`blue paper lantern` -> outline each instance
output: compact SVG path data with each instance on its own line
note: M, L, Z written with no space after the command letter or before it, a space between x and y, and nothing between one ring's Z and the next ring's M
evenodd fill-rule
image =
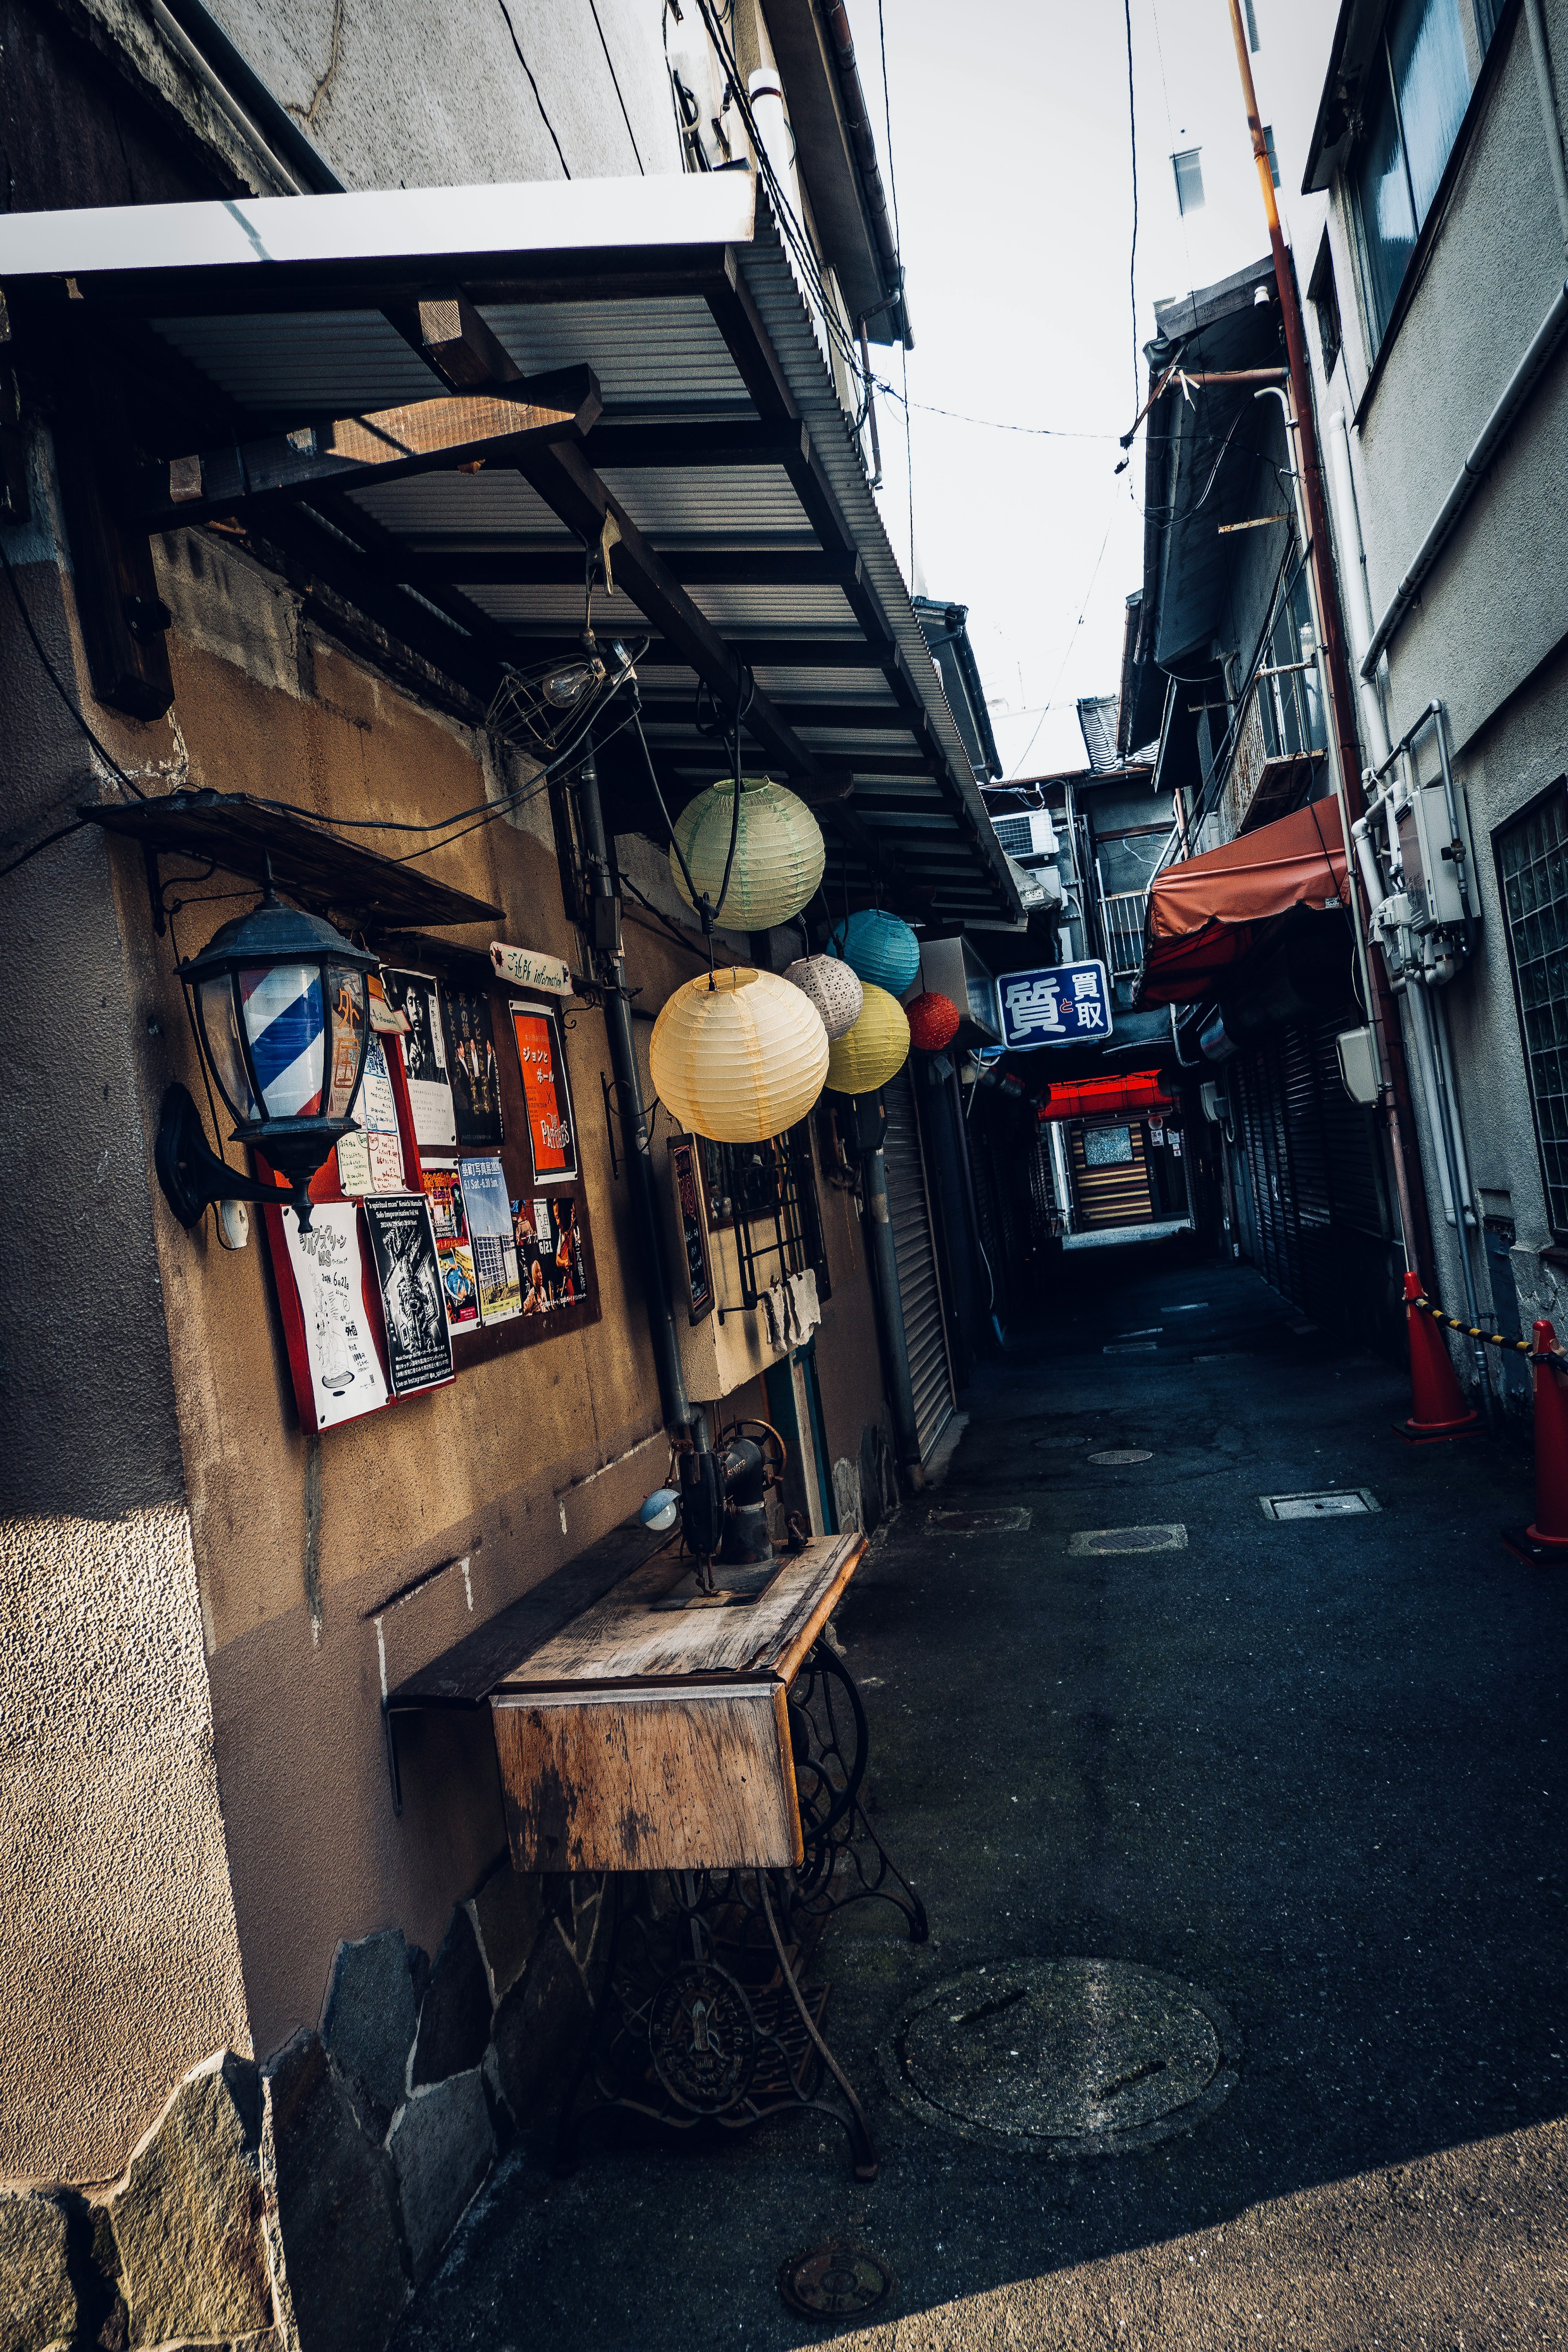
M902 998L921 971L921 950L914 931L900 918L879 909L862 909L835 929L829 940L829 951L843 959L864 982L879 987L896 998Z

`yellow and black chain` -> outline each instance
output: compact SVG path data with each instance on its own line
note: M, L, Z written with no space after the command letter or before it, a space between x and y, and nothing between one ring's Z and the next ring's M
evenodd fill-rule
M1468 1325L1447 1313L1422 1294L1405 1303L1427 1312L1436 1322L1465 1336L1480 1339L1502 1350L1521 1353L1531 1363L1549 1363L1561 1370L1568 1360L1568 1354L1560 1344L1551 1349L1538 1351L1527 1339L1513 1339L1479 1327Z

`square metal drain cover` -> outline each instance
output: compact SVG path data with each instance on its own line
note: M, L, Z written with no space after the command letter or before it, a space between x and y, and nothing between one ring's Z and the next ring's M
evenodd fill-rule
M928 1532L949 1534L979 1534L1027 1529L1031 1523L1031 1510L1026 1506L985 1509L934 1509L930 1512L926 1524Z
M1074 1532L1069 1538L1068 1551L1070 1556L1100 1556L1181 1549L1187 1548L1187 1533L1184 1524L1174 1523Z
M1157 1342L1151 1339L1111 1343L1103 1346L1102 1352L1108 1355L1125 1355L1138 1353L1157 1353Z
M1379 1511L1381 1507L1370 1489L1343 1489L1258 1497L1265 1517L1276 1520L1299 1520L1357 1515Z

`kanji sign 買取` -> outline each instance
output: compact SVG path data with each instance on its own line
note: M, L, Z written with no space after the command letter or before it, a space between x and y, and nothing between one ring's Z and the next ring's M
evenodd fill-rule
M1113 1026L1110 987L1104 962L1092 961L1063 966L1011 972L999 977L1004 1045L1017 1051L1057 1043L1079 1043L1110 1036Z

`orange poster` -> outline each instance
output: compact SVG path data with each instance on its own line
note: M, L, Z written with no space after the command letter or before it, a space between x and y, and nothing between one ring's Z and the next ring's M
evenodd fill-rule
M510 1010L527 1110L535 1180L576 1176L577 1156L558 1019L553 1013L513 1003Z

